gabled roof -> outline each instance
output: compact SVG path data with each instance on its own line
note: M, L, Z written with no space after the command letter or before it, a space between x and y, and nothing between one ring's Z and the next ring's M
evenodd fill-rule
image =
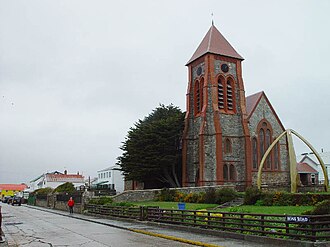
M319 165L320 164L315 155L313 154L315 153L305 153L302 158L300 162L305 162L307 160L314 163L315 165ZM325 165L329 165L330 163L330 152L321 152L319 153L318 153L323 161Z
M218 30L213 24L212 25L205 36L197 49L186 65L190 64L192 62L202 56L208 53L211 53L225 56L235 58L242 60L244 60L244 58L239 55L236 51L225 38Z
M45 177L45 175L50 174L64 174L58 171L53 171L55 172L48 172L44 174L42 174L36 178L30 181L30 183L34 182L38 180L43 177Z
M27 188L27 185L23 184L0 184L0 190L9 190L22 191Z
M265 91L262 91L246 97L246 103L247 119L250 119L257 106L262 98L263 97L264 97L271 110L278 121L284 132L285 129L280 120L274 109L271 104L266 95L264 92Z
M46 180L49 182L70 182L74 183L75 182L79 183L84 182L84 177L82 175L74 174L46 174Z
M113 165L113 166L105 168L106 169L98 170L97 172L111 171L116 169L117 168L121 168L117 165Z
M263 91L256 93L252 95L246 97L246 109L248 117L249 118L256 107L261 98L264 93Z
M301 158L300 163L306 163L307 160L307 163L311 163L315 165L318 165L318 160L317 162L308 155L306 153L304 156L303 154L302 160ZM316 157L315 159L317 160Z
M298 173L309 173L316 174L319 172L306 163L297 163L297 169Z

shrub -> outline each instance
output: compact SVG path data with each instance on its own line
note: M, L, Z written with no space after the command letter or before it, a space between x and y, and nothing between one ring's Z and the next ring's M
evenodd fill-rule
M114 200L110 197L100 197L98 198L94 198L90 200L89 199L89 204L95 204L100 205L111 204L113 201Z
M49 187L45 188L41 188L34 191L33 194L38 195L47 195L52 193L53 191L53 189Z
M184 200L184 202L191 203L195 202L193 200L193 193L188 193L190 194L185 195Z
M175 190L171 190L167 188L162 189L161 191L157 196L157 200L160 201L175 201L175 197L177 193L177 191Z
M106 204L110 206L115 206L128 207L132 207L135 205L133 203L125 202L118 202L116 203Z
M248 187L245 192L244 200L244 204L249 205L254 205L257 201L261 199L261 192L258 188L254 187Z
M205 192L201 192L199 193L193 193L192 200L194 203L204 203L205 201Z
M264 192L266 193L261 193L260 195L261 199L257 201L260 205L261 206L272 206L273 204L274 193L272 192Z
M67 182L63 184L58 186L59 187L55 188L54 192L61 192L72 193L76 191L74 187L73 183L69 182Z
M273 198L273 204L271 205L278 206L285 206L294 205L293 200L292 194L291 193L283 192L275 192Z
M174 197L174 201L177 202L183 202L185 200L186 194L185 194L181 192L175 191Z
M219 204L223 204L223 203L231 201L237 197L237 192L231 188L222 188L216 191L216 203Z
M304 212L304 214L320 215L329 214L330 214L330 200L324 200L324 201L317 203L314 209L313 210Z
M204 202L206 203L213 204L217 203L216 202L216 192L215 188L210 188L206 191L205 196Z

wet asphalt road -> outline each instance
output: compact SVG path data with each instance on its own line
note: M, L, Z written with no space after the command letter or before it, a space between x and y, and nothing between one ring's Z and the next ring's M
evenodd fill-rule
M174 241L141 234L99 224L88 222L73 218L33 209L23 206L13 206L2 203L3 225L3 231L5 232L7 241L9 246L71 246L94 246L92 247L111 246L115 247L120 246L177 246L182 247L191 245Z

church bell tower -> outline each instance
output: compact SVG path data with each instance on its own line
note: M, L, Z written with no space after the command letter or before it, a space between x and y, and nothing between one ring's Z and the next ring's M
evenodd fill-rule
M251 184L251 148L249 132L246 116L245 94L242 76L241 64L244 59L239 55L213 24L212 25L196 51L187 63L189 80L186 98L186 107L185 128L183 136L183 186L201 186L229 184L246 187Z

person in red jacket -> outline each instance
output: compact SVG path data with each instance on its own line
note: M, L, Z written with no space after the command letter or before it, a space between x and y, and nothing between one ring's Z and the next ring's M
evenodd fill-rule
M74 200L72 198L71 196L67 204L69 207L70 214L73 214Z

